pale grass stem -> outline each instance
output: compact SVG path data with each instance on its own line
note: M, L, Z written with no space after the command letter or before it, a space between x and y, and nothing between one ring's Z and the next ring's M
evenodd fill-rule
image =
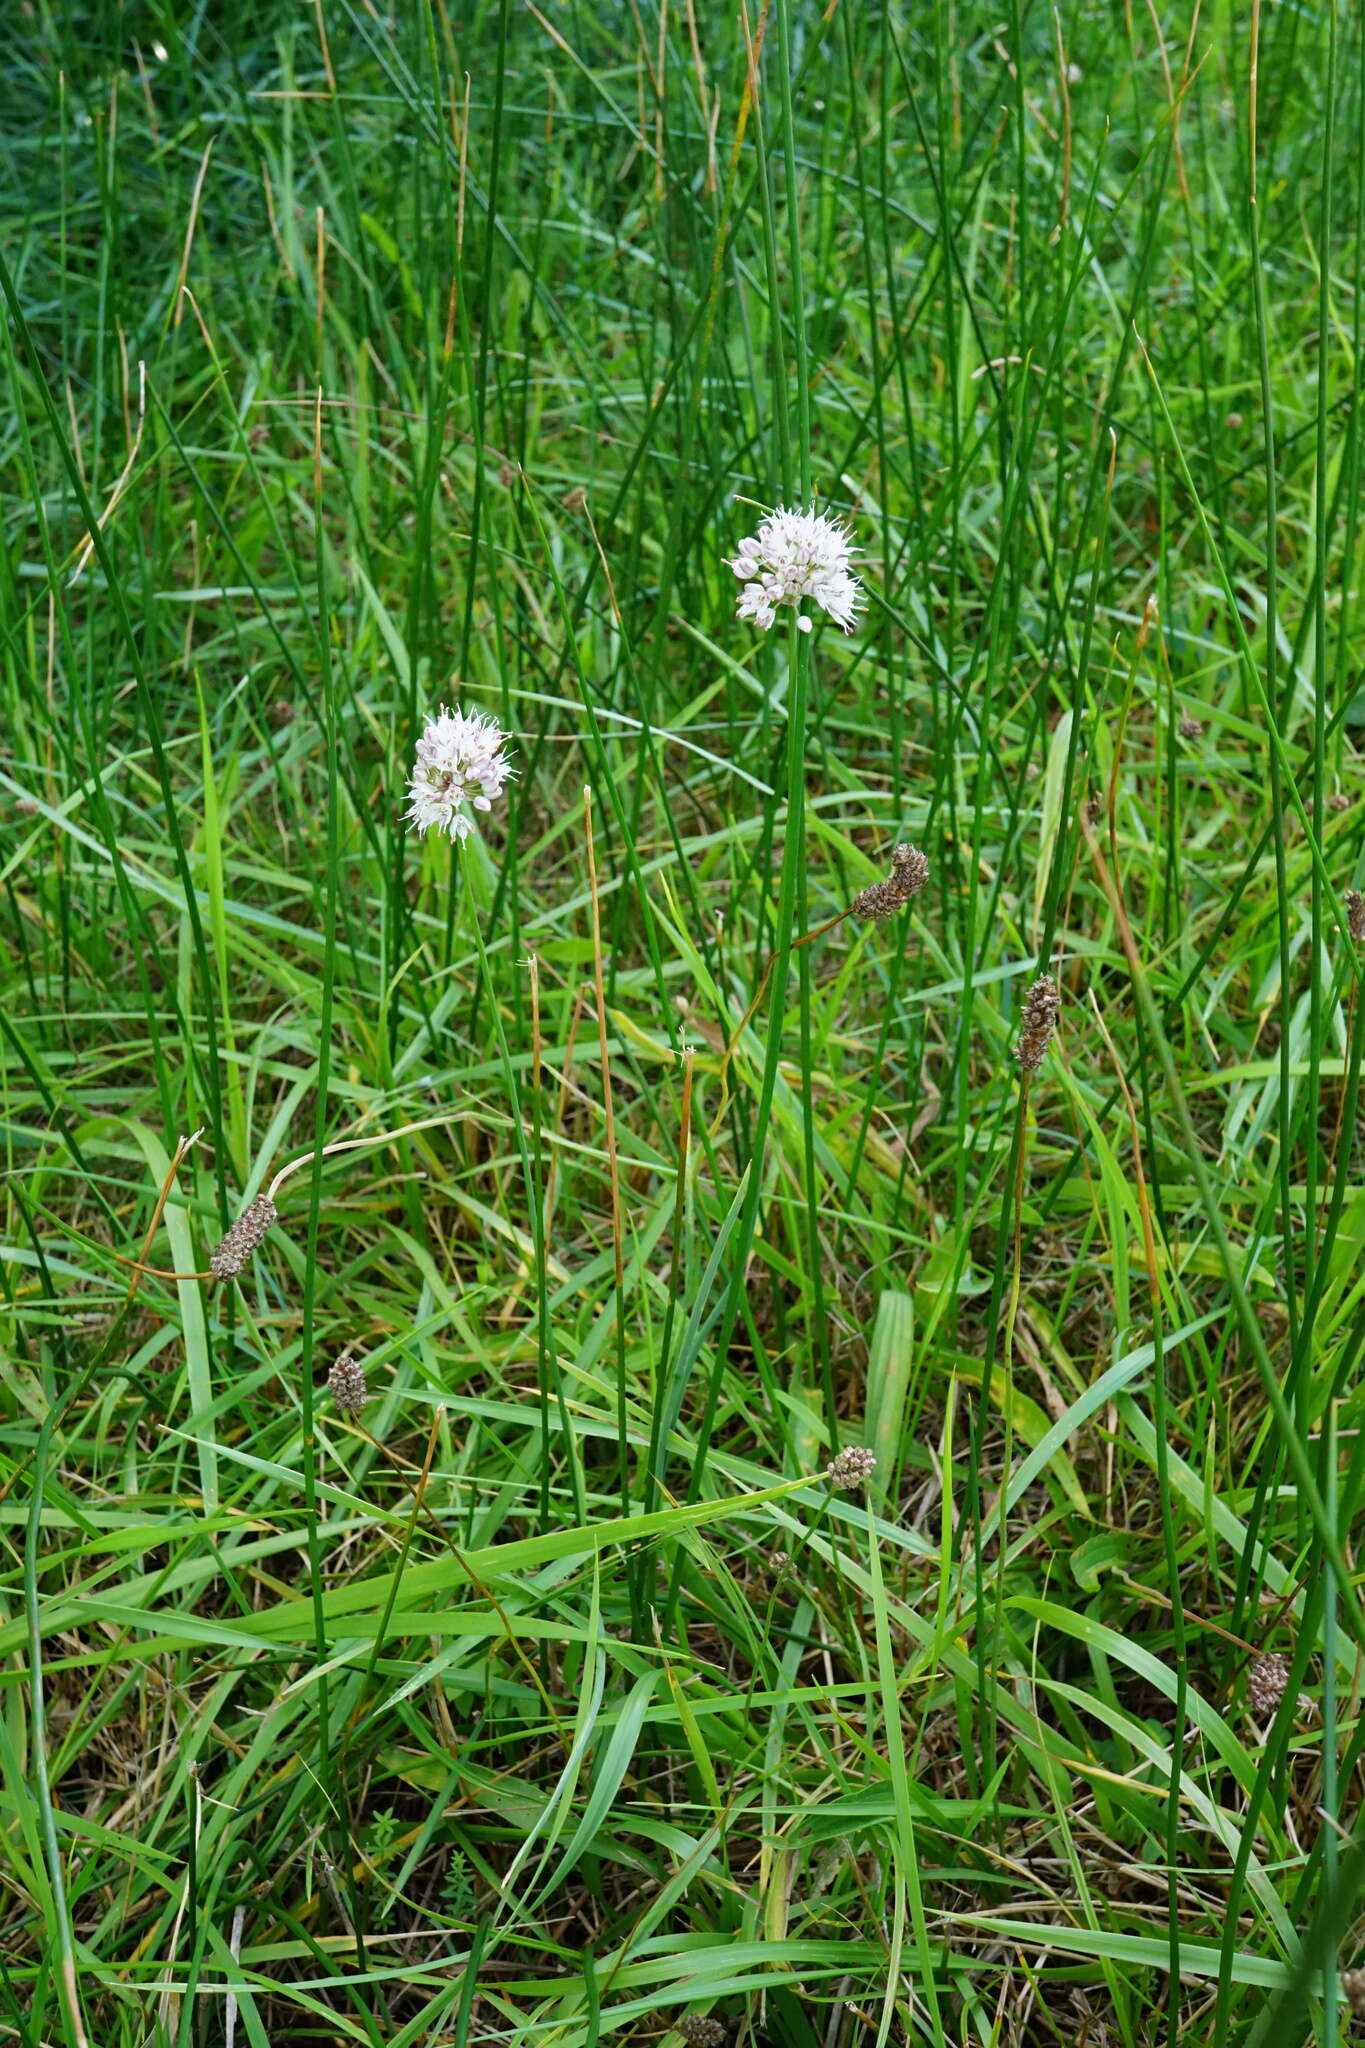
M399 1139L418 1131L458 1122L458 1114L443 1113L376 1133L337 1141L295 1157L277 1172L264 1195L253 1198L219 1242L218 1250L227 1245L246 1219L274 1208L277 1191L291 1176L318 1156L325 1158ZM132 1269L136 1277L130 1297L142 1275L174 1281L192 1279L213 1281L235 1276L240 1267L227 1274L210 1265L209 1269L184 1272L157 1269L145 1263L145 1256L161 1216L177 1168L186 1151L202 1133L197 1131L191 1138L181 1140L147 1234L142 1259L133 1260L115 1252L111 1255L121 1264ZM252 1252L278 1217L272 1215L249 1248Z

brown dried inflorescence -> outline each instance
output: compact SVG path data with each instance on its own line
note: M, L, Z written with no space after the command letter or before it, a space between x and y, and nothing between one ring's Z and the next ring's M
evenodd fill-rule
M1028 992L1024 1007L1021 1033L1014 1050L1014 1057L1021 1070L1027 1074L1035 1073L1041 1064L1055 1029L1060 1007L1060 996L1055 981L1045 974L1034 981Z
M1288 1688L1293 1661L1282 1653L1262 1653L1253 1659L1248 1674L1248 1698L1253 1714L1262 1722L1272 1719L1278 1710Z
M1365 894L1358 890L1352 889L1345 892L1345 902L1347 930L1351 939L1357 943L1365 940Z
M722 2022L708 2016L690 2013L680 2017L675 2023L678 2032L690 2048L719 2048L719 2044L725 2040L727 2031Z
M235 1278L242 1272L270 1229L278 1221L278 1211L268 1195L260 1195L247 1206L232 1225L210 1255L210 1269L214 1277L219 1280Z
M327 1382L328 1390L337 1407L344 1413L350 1415L358 1414L368 1400L368 1390L363 1368L356 1360L352 1351L348 1349L341 1353L331 1368Z
M1365 2017L1365 1969L1343 1971L1341 1978L1341 1987L1351 2012L1355 2017Z
M877 1463L874 1452L862 1447L850 1447L837 1454L826 1470L826 1479L832 1488L842 1491L857 1491L867 1483Z
M862 919L880 921L891 917L925 887L929 878L929 864L924 852L906 842L893 848L891 872L885 881L867 887L857 894L850 905L851 914Z

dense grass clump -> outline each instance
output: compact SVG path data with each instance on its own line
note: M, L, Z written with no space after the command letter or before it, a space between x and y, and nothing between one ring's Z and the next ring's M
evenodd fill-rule
M78 2048L655 2042L942 2048L1292 2048L1345 2041L1364 1981L1359 1522L1363 1489L1362 882L1362 22L1334 10L661 6L35 4L5 21L0 1046L5 1151L0 1468L0 2038ZM736 549L779 503L846 521L866 604L852 613L737 617ZM403 821L416 739L442 704L497 719L516 777L460 845Z

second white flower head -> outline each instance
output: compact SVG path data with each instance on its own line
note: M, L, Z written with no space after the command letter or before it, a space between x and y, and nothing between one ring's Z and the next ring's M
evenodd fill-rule
M448 711L444 706L419 737L409 787L408 823L423 836L432 826L448 834L453 841L467 839L475 829L469 810L489 811L514 773L503 752L510 738L492 717L480 711Z
M778 507L761 521L756 533L742 541L735 557L727 563L745 586L740 595L738 616L751 618L764 630L773 624L778 606L787 605L797 608L799 629L810 632L813 621L800 607L806 597L828 614L846 633L852 630L862 599L860 584L851 567L853 548L845 524L813 509L803 512Z

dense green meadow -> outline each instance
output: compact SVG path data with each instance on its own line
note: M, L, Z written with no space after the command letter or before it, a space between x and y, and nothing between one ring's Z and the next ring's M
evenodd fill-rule
M1290 2048L1346 2042L1365 1995L1365 1583L1356 1561L1365 1474L1362 1056L1365 856L1362 433L1365 24L1357 7L1008 0L1001 6L678 0L14 0L1 22L0 558L0 2043L76 2048L673 2044L704 2048ZM778 503L848 520L867 602L851 633L741 618L729 556ZM461 845L403 821L416 739L443 703L498 719L517 775ZM277 1177L278 1220L232 1278L205 1277L223 1232ZM850 911L908 841L928 856L929 884L881 920ZM1016 1058L1030 988L1046 974L1061 1012ZM851 1450L877 1462L845 1489L825 1469Z

